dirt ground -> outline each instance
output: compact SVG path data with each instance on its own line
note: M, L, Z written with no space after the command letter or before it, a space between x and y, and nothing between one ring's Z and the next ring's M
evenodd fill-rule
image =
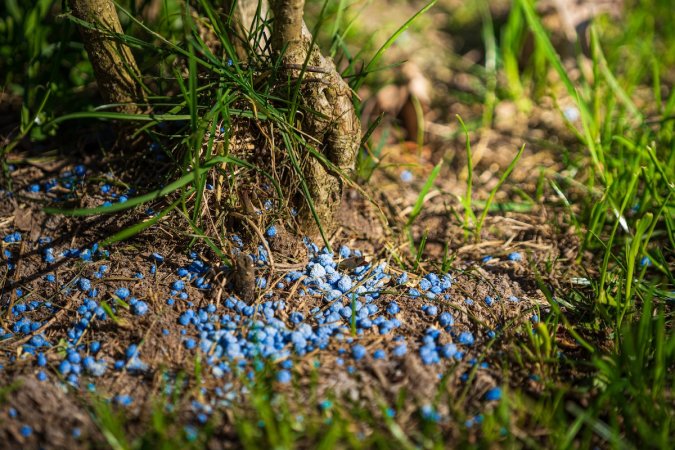
M376 328L347 331L303 355L291 351L280 360L230 360L228 373L216 374L204 365L210 351L187 348L187 338L201 339L198 329L180 323L184 311L215 306L217 314L236 314L226 300L234 295L231 276L212 249L200 240L186 251L192 237L177 212L130 240L94 250L94 244L125 227L148 217L145 205L128 213L89 217L68 217L46 214L41 207L75 200L78 205L93 207L129 194L129 187L143 188L149 174L91 146L59 151L57 157L38 157L39 149L24 145L8 159L16 166L11 175L13 194L6 185L0 193L0 236L21 232L21 242L2 242L0 277L0 323L3 335L0 344L0 448L86 448L105 441L101 425L89 412L109 403L128 418L129 435L137 433L149 422L156 399L179 389L183 394L173 407L180 423L201 426L204 413L215 431L208 447L225 447L234 430L235 408L252 390L249 377L273 371L286 360L292 361L292 384L272 381L275 392L289 395L292 410L300 413L324 407L326 399L359 404L382 416L382 405L397 405L395 421L410 434L418 426L419 410L440 394L455 398L469 425L497 403L485 395L495 388L519 387L535 393L541 388L536 363L514 364L515 345L526 341L550 306L542 286L555 298L563 291L584 288L578 283L594 271L574 273L580 239L565 218L564 201L541 180L559 180L563 145L574 140L559 112L570 105L563 93L550 93L526 115L510 102L500 102L494 112L494 127L470 133L473 151L473 197L477 214L522 144L527 147L507 182L497 193L478 240L464 229L462 199L468 182L465 140L455 116L480 121L482 106L457 100L451 92L472 92L477 84L470 74L456 68L468 61L442 61L427 56L460 44L437 32L410 36L387 57L407 60L391 90L371 96L364 109L364 124L381 111L390 113L383 129L390 133L366 191L347 190L330 243L336 249L343 245L362 252L364 260L352 267L336 254L338 273L354 276L361 266L373 271L383 263L381 285L372 303L383 316L398 318L401 326L382 336ZM268 287L256 289L256 305L284 301L274 314L293 332L300 325L291 321L293 313L301 313L310 327L319 328L312 315L329 304L321 294L301 296L302 280L277 285L294 269L309 275L313 255L288 223L278 222L279 234L271 239L263 231L278 218L271 211L234 224L214 242L229 257L240 251L257 255L270 248L273 262L256 265L256 277L265 276ZM102 343L94 356L108 367L101 377L83 373L70 382L60 367L69 347L79 348L82 355L93 355L92 342ZM92 321L75 341L68 334L79 321L92 288L97 290L96 301L115 308L114 320ZM444 165L410 231L416 245L427 242L417 258L407 238L406 221L432 168L443 159ZM463 355L425 364L419 354L431 327L438 331L437 348L454 343ZM428 273L442 274L447 269L453 285L432 300L410 295ZM178 269L189 266L199 260L209 268L202 273L209 288L186 281L182 300L174 288ZM410 91L420 99L425 113L424 146L416 145L417 123L410 115ZM143 364L139 370L113 368L134 343ZM124 286L149 309L140 316L115 293ZM50 343L39 350L46 356L46 365L39 365L29 340L38 333ZM568 358L583 350L561 332L559 343ZM39 325L27 333L11 331L22 316ZM438 323L441 312L451 313L454 324L445 328ZM356 359L352 354L356 343L365 346L366 356ZM72 253L67 249L91 249L91 259ZM242 249L233 244L230 233L245 237ZM409 282L397 283L404 267L409 267ZM405 355L392 355L402 341L408 346ZM52 264L44 261L47 246L57 258ZM251 324L242 323L238 333L249 336ZM384 313L393 301L401 310L395 314ZM87 167L85 176L75 174L79 163ZM90 280L91 286L81 290L80 279ZM375 358L375 350L385 350L386 358ZM435 412L443 418L451 412L442 408ZM437 315L421 308L435 305ZM57 183L46 193L44 187L53 180ZM411 401L397 401L404 391ZM339 299L350 308L350 297ZM29 305L16 315L17 305Z
M350 361L348 344L342 339L302 356L293 355L294 387L277 384L275 389L300 397L305 393L319 399L333 397L377 408L380 403L393 404L403 390L414 400L397 410L397 419L404 427L413 428L416 411L440 392L462 396L465 415L472 418L493 405L484 395L495 386L526 384L537 390L533 367L511 368L508 380L502 379L513 341L527 339L524 328L546 312L549 304L537 285L544 282L554 293L577 274L568 273L580 237L552 224L551 211L536 203L526 212L501 212L488 215L479 243L468 242L455 212L461 208L457 195L462 177L452 165L445 168L412 230L417 242L426 234L426 245L418 268L410 274L410 287L427 272L440 272L445 253L454 281L445 298L431 302L454 316L452 331L441 335L439 345L458 342L461 332L470 331L476 340L460 360L448 359L427 367L417 354L428 327L438 327L438 318L420 310L424 300L408 296L407 288L392 282L402 272L396 258L411 262L409 245L403 234L404 222L434 161L412 168L413 181L401 182L403 158L416 158L409 150L391 147L386 169L375 173L370 194L383 206L380 211L356 191L347 192L340 216L342 220L330 240L335 249L342 245L362 250L370 268L386 262L387 283L380 296L372 301L382 312L394 300L401 309L396 315L402 324L395 334L384 336L367 331L356 338L369 352L360 361ZM130 241L109 246L107 254L96 254L90 261L65 256L53 264L44 263L42 238L49 235L55 256L70 248L86 249L120 227L120 219L133 223L141 215L70 218L45 214L40 208L51 197L63 194L26 193L29 185L50 180L61 168L26 161L12 174L16 195L3 197L0 213L3 236L17 230L23 234L20 245L2 244L11 251L12 271L4 264L2 279L2 310L11 311L14 305L49 301L53 308L30 311L30 319L41 323L39 333L54 344L43 351L48 361L46 367L36 367L34 356L23 348L32 335L15 334L2 342L1 380L7 388L1 443L8 448L41 444L53 448L76 448L102 438L100 428L91 418L92 398L113 399L129 394L134 400L124 413L145 422L157 394L175 381L179 373L192 373L198 360L185 347L179 317L190 305L180 301L167 306L177 269L191 264L175 220L166 220ZM99 299L112 299L117 288L126 287L149 306L149 313L140 318L119 307L116 321L91 325L77 342L85 346L95 340L103 343L96 357L111 366L132 343L138 344L147 371L110 370L102 377L82 377L72 386L58 370L68 329L75 324L86 294L76 287L81 276L91 280ZM223 378L205 374L199 383L185 380L187 396L211 407L223 436L232 431L231 404L246 394L241 375L235 370ZM199 244L191 250L216 268L209 278L215 287L203 290L189 285L185 290L195 308L221 302L233 292L227 284L221 292L217 258L209 248ZM321 298L297 296L297 285L258 291L258 302L284 300L288 308L278 316L287 322L292 311L311 317L311 310L324 304ZM82 204L99 204L106 198L96 189L108 175L91 169L75 192ZM303 268L309 256L304 248L291 259L277 258L275 271L268 265L255 269L270 280L281 279L293 268ZM492 176L485 175L499 166L498 152L487 147L475 178L489 180L475 191L476 198L486 198ZM528 160L539 166L542 155L531 152L515 172L513 185L531 193L537 185L526 180ZM409 351L401 358L374 359L376 348L391 352L400 338L406 341ZM178 407L187 424L195 422L200 410L185 399ZM252 240L244 247L254 254L262 242L255 232L238 231ZM8 331L16 320L8 311L2 319L3 330ZM275 248L299 247L268 238ZM165 257L153 270L152 254L156 252ZM33 428L30 436L21 436L22 425ZM95 278L103 264L109 268L102 278ZM47 381L37 381L38 371L46 372ZM290 233L283 233L284 240L298 240ZM7 416L12 407L20 421ZM55 283L44 280L47 274L55 275ZM492 306L485 304L486 296L495 300ZM329 380L312 387L315 379ZM492 142L510 141L496 136ZM506 203L506 198L497 198L496 204ZM231 255L232 246L222 248ZM579 351L571 343L569 352ZM302 402L295 405L302 412Z

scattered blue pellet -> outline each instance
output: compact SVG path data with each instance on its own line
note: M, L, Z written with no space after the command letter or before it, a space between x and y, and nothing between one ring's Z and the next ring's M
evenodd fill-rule
M398 345L393 349L392 354L396 357L404 357L407 352L407 345L404 343Z
M133 399L131 396L127 395L118 395L113 398L114 403L115 403L121 406L128 406L132 404L133 403Z
M518 252L513 252L507 255L508 260L516 262L521 261L522 261L522 254Z
M412 182L414 177L412 173L408 170L405 170L401 172L400 177L401 181L405 183L409 183Z
M185 436L186 440L189 442L193 442L197 440L198 436L198 431L194 426L190 425L186 425L183 429Z
M281 383L286 384L290 382L292 377L291 378L291 373L289 370L283 369L277 372L276 376L276 380Z
M81 361L81 357L78 352L73 351L69 353L68 352L67 358L68 362L70 362L72 364L79 364Z
M58 367L58 371L63 375L67 375L71 370L71 365L69 361L67 360L62 360Z
M502 393L500 388L498 387L494 387L486 392L485 397L486 401L497 401L501 399Z
M382 360L386 359L386 352L382 349L377 349L373 354L373 358L377 360Z
M428 404L424 404L420 409L420 414L424 420L432 422L438 422L440 419L440 415L436 409L432 406Z
M445 312L441 313L438 319L439 325L440 325L445 328L454 325L454 319L452 315L448 312Z
M125 352L125 356L128 360L138 354L138 347L137 345L132 343L126 348Z
M352 347L352 356L355 360L359 360L363 358L366 354L367 353L366 349L363 345L359 344L357 344Z
M319 408L324 411L331 409L333 405L333 403L332 401L328 399L325 399L321 401L319 405Z
M466 345L469 346L473 345L475 340L473 334L470 332L465 331L465 332L460 333L458 340L460 344Z
M87 168L83 165L76 165L74 169L75 174L79 177L83 177L86 173Z
M91 288L91 282L88 278L81 277L78 281L78 287L83 291L89 291Z
M130 291L128 288L124 287L120 287L115 291L115 295L121 299L124 300L130 295Z
M141 316L145 315L148 311L148 304L142 301L136 301L131 307L131 311L134 315Z

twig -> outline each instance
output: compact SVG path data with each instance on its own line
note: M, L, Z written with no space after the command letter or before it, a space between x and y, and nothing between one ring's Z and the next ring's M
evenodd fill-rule
M261 240L264 247L267 252L271 270L276 272L276 268L271 250L262 232L259 228L250 218L245 215L233 211L231 213L232 215L245 221L251 226Z

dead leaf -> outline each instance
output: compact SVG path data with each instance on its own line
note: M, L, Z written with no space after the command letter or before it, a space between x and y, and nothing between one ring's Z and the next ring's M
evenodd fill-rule
M30 208L16 205L14 212L14 223L15 227L21 231L25 232L30 230L33 222L32 212Z

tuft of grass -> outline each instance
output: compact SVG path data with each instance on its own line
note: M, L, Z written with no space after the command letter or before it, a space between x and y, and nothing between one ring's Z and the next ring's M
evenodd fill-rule
M423 210L425 199L427 195L433 186L435 181L438 176L443 165L443 160L440 160L432 170L417 196L417 199L409 215L406 223L404 229L408 236L411 252L416 255L415 260L415 267L417 267L422 256L426 241L426 232L424 237L416 250L415 251L414 237L412 231L412 226L415 220Z
M308 139L297 128L296 117L314 112L301 110L298 95L302 78L287 87L292 91L286 100L279 94L277 74L280 62L271 60L269 49L259 52L269 25L259 13L256 19L260 25L252 30L247 43L248 63L239 62L228 32L230 27L209 0L200 0L195 7L209 19L208 28L214 33L222 48L218 55L201 39L203 26L192 17L190 5L166 5L166 9L180 19L182 33L175 34L170 16L164 17L159 28L149 26L132 13L119 6L122 17L138 35L111 33L111 37L155 60L157 69L145 72L158 83L159 91L175 91L172 95L151 96L149 108L154 112L147 114L125 114L106 111L107 105L98 111L87 111L60 115L47 122L43 128L55 132L62 123L73 120L105 120L145 122L136 132L153 142L167 143L160 129L168 123L178 123L182 126L172 138L178 151L170 152L181 176L177 179L168 178L164 187L133 199L126 204L85 210L71 210L48 208L47 212L71 215L83 215L112 213L177 194L182 200L179 205L174 202L163 208L161 214L149 221L138 223L107 239L106 244L128 238L152 225L165 215L181 206L188 226L212 248L216 248L203 231L203 194L207 175L213 170L217 171L232 185L236 185L235 172L222 170L226 165L239 165L249 170L259 171L269 179L284 207L296 185L316 221L326 246L330 249L330 242L319 219L302 170L305 157L316 157L326 162ZM213 140L220 125L246 119L251 119L267 124L283 145L276 149L272 143L269 151L282 151L291 170L286 171L285 189L281 190L278 173L270 173L258 162L246 163L222 152ZM398 29L374 55L364 70L349 79L354 86L359 85L376 66L383 53L410 24L433 5L433 0ZM313 35L316 40L324 24L328 2L324 2ZM66 12L62 17L80 26L91 27ZM230 141L229 131L225 130L220 142L227 147ZM185 76L178 70L177 61L182 63L187 70ZM339 19L333 27L333 38L339 30ZM346 5L339 5L339 14Z

